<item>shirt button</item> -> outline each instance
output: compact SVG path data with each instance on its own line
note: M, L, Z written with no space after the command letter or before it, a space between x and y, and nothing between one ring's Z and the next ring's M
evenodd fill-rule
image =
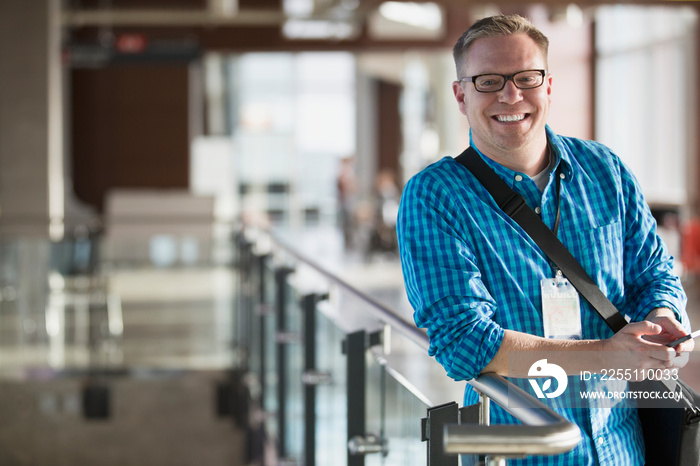
M565 179L566 177L567 176L563 173L559 173L561 174L559 175L561 179Z
M535 210L536 213L539 214L541 213L541 209L540 207L536 207Z
M605 441L603 437L599 437L597 440L597 441L599 445L603 445Z
M523 180L523 177L520 175L516 175L515 177L515 181L519 182Z

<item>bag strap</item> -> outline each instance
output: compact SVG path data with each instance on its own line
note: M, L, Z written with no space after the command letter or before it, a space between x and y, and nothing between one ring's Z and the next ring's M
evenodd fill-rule
M616 332L626 325L627 321L604 294L579 263L557 237L542 220L526 203L523 197L514 191L496 174L473 148L471 146L454 159L467 168L488 191L501 209L519 225L525 231L547 256L562 272L571 283L601 316L612 330Z

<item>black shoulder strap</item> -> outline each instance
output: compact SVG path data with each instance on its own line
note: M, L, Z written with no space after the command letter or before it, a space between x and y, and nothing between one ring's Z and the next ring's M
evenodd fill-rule
M517 223L533 240L547 256L562 272L571 283L601 316L615 333L624 327L627 323L624 317L603 293L597 285L563 244L534 211L528 206L522 196L514 191L496 174L473 148L470 147L454 159L467 168L488 191L501 209Z

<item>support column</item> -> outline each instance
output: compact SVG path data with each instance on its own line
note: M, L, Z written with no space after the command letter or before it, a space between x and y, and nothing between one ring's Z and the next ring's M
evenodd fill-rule
M61 237L63 230L64 206L64 180L62 112L60 0L3 0L0 4L0 74L0 185L0 232Z

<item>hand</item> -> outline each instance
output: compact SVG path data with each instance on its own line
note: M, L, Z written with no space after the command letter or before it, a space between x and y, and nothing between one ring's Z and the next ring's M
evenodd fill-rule
M676 349L668 347L664 344L673 341L676 337L668 337L677 331L668 319L654 322L648 320L628 324L616 334L603 342L603 352L604 364L608 367L637 370L681 367L687 363L687 353L685 353L685 362L682 356L676 355ZM684 331L680 336L685 335Z
M649 321L662 327L662 331L656 335L650 335L645 338L651 341L665 345L682 337L687 335L686 331L675 318L675 316L664 313L659 315L651 316L646 317ZM685 366L689 359L689 354L694 348L695 344L693 338L673 347L676 354L676 358L674 358L672 367L676 367L680 368Z

